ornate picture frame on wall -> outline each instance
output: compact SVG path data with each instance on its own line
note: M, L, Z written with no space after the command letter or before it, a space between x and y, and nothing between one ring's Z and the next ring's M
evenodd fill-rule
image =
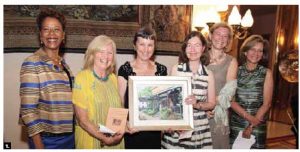
M39 47L38 34L38 30L36 24L36 17L41 9L49 7L61 12L67 17L66 34L66 51L83 53L88 44L95 36L103 34L110 36L117 44L118 53L125 54L132 54L133 52L132 40L136 31L141 27L147 23L152 23L158 35L157 54L177 54L181 47L181 42L190 29L191 6L187 5L182 5L178 6L172 5L4 5L4 44L5 52L28 50L29 53ZM160 14L163 19L160 23L156 22Z

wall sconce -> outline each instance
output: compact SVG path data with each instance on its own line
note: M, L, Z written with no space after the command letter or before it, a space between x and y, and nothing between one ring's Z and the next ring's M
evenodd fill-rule
M227 11L228 7L227 5L219 7L221 6L219 5L194 5L193 8L192 28L194 28L198 31L199 31L206 36L208 35L209 31L209 27L211 27L214 23L222 21L221 20L220 16L217 11Z
M207 35L209 31L208 29L212 27L215 23L220 22L221 20L220 14L223 12L227 12L228 6L222 8L224 9L221 10L217 8L221 8L217 5L216 6L212 5L210 6L205 5L199 6L195 5L194 7L193 5L193 26L197 31L201 31L203 34ZM252 17L250 9L248 9L246 13L242 19L240 14L236 6L234 6L229 16L228 20L228 24L232 26L234 34L234 37L238 39L243 39L247 36L249 28L252 27L253 23L253 17ZM222 20L224 21L225 20L222 16Z
M228 20L229 25L231 25L233 29L234 35L235 37L239 39L245 39L248 33L248 29L251 27L252 27L254 21L252 16L251 11L252 10L248 9L242 19L241 20L241 16L236 6L234 6L231 13L230 14Z

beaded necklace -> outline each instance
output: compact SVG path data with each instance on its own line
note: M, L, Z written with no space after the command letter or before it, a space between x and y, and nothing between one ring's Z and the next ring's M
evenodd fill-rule
M108 75L107 75L104 77L99 77L93 69L93 75L99 80L104 82L108 80Z

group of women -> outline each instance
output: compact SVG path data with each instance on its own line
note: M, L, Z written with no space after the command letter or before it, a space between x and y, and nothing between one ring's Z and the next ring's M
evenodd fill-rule
M143 27L135 34L133 42L135 57L133 61L128 61L121 65L118 71L118 75L114 75L114 70L116 55L116 44L110 37L103 35L95 37L89 44L85 53L83 69L76 75L75 80L69 67L61 56L60 51L65 41L65 19L63 15L53 10L48 9L41 12L37 19L41 48L24 60L21 68L20 79L21 83L20 88L21 105L20 112L20 119L27 128L30 148L63 149L99 149L103 148L120 149L137 149L186 148L193 149L208 148L225 149L230 147L239 133L243 131L244 137L248 138L252 134L256 137L256 141L252 148L265 148L266 132L266 113L270 107L273 83L271 70L262 65L267 58L266 43L260 35L253 35L246 39L241 48L240 53L241 62L239 67L236 59L225 52L229 49L232 38L232 28L225 23L217 23L211 28L208 41L200 32L194 31L187 35L183 43L178 62L170 71L172 76L190 76L192 80L192 94L185 99L185 103L193 106L194 129L190 131L179 131L170 129L166 131L139 131L127 125L125 132L118 132L112 136L99 132L99 124L105 124L109 107L128 108L128 76L168 76L167 67L153 60L156 43L156 33L150 26ZM190 138L179 139L180 134L190 132Z

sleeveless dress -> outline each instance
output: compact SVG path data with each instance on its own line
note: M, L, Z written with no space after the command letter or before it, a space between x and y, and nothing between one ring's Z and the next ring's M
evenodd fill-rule
M76 75L73 91L73 104L87 111L90 121L96 124L105 124L109 108L111 107L118 108L122 107L120 98L118 93L117 82L117 78L115 74L110 74L107 81L101 81L95 77L93 71L89 70L83 70ZM116 145L112 146L101 146L101 142L97 139L93 137L83 129L77 124L75 126L75 139L76 149L124 149L124 140L122 139L120 143Z
M248 71L245 64L240 66L238 70L238 77L236 97L236 101L240 106L246 110L246 112L252 115L256 115L258 109L262 106L263 102L263 90L264 84L267 68L263 67L264 66L259 65L252 71ZM239 131L244 130L250 123L233 111L231 116L230 127L230 143L232 144L238 135ZM253 128L252 134L256 137L256 141L251 148L265 148L266 134L266 121L258 126Z
M213 119L215 118L210 118L209 121L212 133L213 144L213 148L216 149L228 149L230 148L229 141L229 126L225 126L222 124L218 123ZM214 75L215 85L215 89L216 97L219 96L220 90L225 86L226 82L226 77L229 65L233 58L233 57L227 54L226 55L224 60L221 64L215 65L208 65L207 68L212 71Z
M160 149L161 143L161 131L141 131L136 133L129 135L131 134L126 134L124 135L125 143L125 149ZM136 76L136 74L128 61L121 66L120 67L118 71L118 76L122 76L124 79L128 81L128 77L131 76ZM155 76L166 76L167 74L167 67L159 63L155 62L156 68ZM124 102L125 108L128 108L128 85L127 85Z
M164 134L162 140L162 148L171 149L211 149L212 147L212 142L210 128L207 116L204 110L193 109L194 129L191 138L181 139L179 141L179 133L175 132L171 134L167 133ZM206 102L207 98L208 80L208 75L206 67L202 65L200 65L199 69L202 68L194 75L193 75L187 63L183 63L185 64L179 64L177 70L177 76L191 76L192 78L192 91L195 96L196 96L197 100L197 102Z

